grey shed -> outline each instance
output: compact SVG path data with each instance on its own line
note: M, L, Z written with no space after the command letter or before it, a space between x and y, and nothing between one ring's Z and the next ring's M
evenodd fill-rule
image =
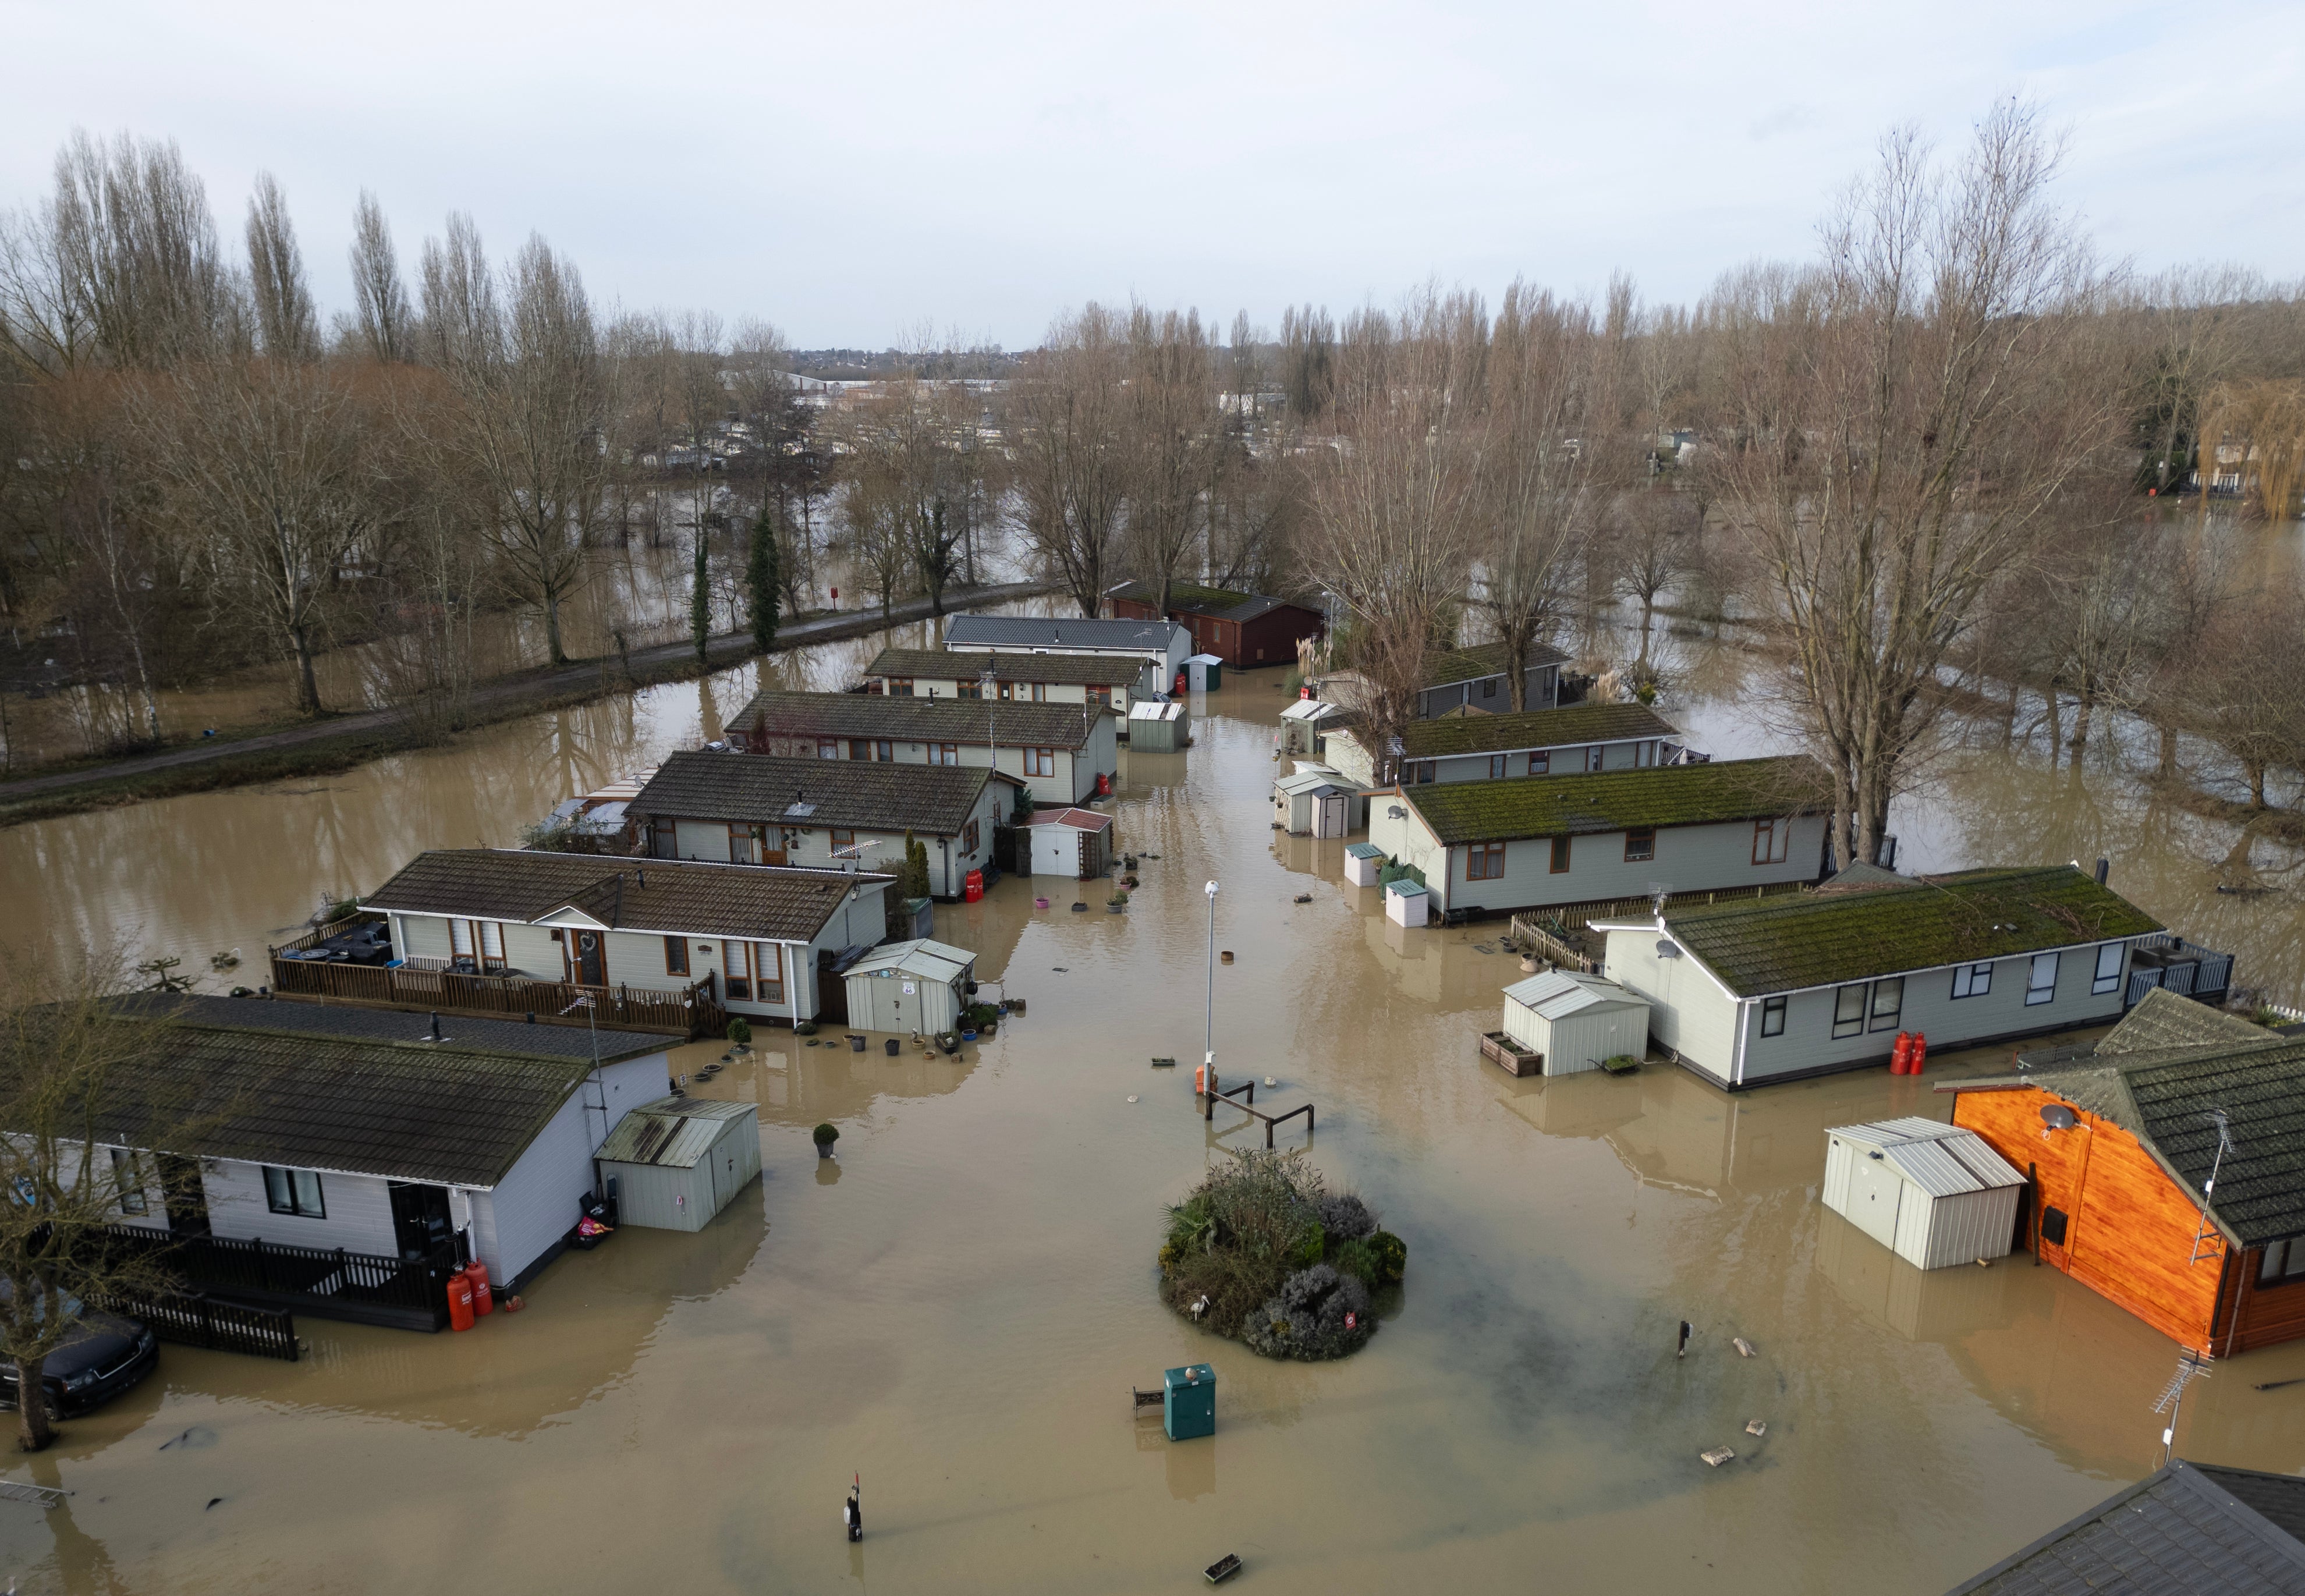
M595 1156L602 1181L616 1180L618 1224L690 1231L701 1230L761 1169L761 1146L756 1108L753 1103L668 1097L630 1110L618 1123Z
M1131 705L1127 725L1132 752L1181 752L1189 742L1188 715L1184 704L1175 701L1139 700Z
M973 979L974 955L968 951L924 938L876 947L855 965L846 976L849 1023L862 1030L931 1034L957 1030L960 1012L969 1002L965 983Z
M2018 1201L2027 1179L1972 1130L1916 1116L1829 1129L1823 1195L1825 1206L1916 1266L1927 1269L2007 1256L2012 1251Z
M1552 971L1535 974L1504 989L1502 1028L1507 1036L1543 1056L1542 1074L1556 1075L1597 1069L1604 1059L1620 1055L1645 1057L1649 1042L1649 1000L1617 983L1595 975Z

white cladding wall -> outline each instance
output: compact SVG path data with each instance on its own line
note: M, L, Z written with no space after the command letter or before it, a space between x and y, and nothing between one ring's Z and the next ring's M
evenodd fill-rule
M1725 1084L1729 1079L1726 1062L1735 1040L1738 1006L1708 974L1689 957L1660 958L1655 951L1662 934L1652 930L1608 933L1603 969L1607 977L1650 999L1649 1029L1657 1042L1686 1061L1716 1075Z
M596 1189L592 1152L628 1110L666 1094L669 1066L667 1054L658 1053L603 1066L600 1095L607 1112L588 1106L594 1097L590 1082L582 1082L492 1192L476 1193L472 1201L475 1245L498 1290L518 1280L576 1224L578 1198Z
M1502 877L1468 880L1467 848L1442 849L1406 799L1381 793L1369 797L1369 839L1390 855L1421 868L1440 907L1499 910L1642 897L1654 882L1669 881L1675 892L1726 890L1815 879L1827 825L1824 817L1797 817L1784 862L1753 864L1754 823L1747 820L1664 828L1655 832L1654 859L1627 861L1625 832L1583 833L1570 837L1569 870L1552 871L1551 838L1521 839L1506 843ZM1397 806L1408 813L1396 821L1387 812Z
M229 1159L211 1159L203 1162L203 1186L213 1235L232 1239L259 1238L278 1244L396 1255L399 1250L387 1180L378 1176L321 1172L323 1218L270 1212L262 1165Z
M1897 1014L1872 1020L1868 993L1868 1029L1855 1036L1836 1039L1832 1034L1839 988L1789 994L1782 1035L1763 1037L1764 1005L1748 1003L1744 1019L1747 1042L1743 1078L1747 1082L1799 1073L1886 1062L1899 1030L1922 1032L1933 1052L1991 1039L2113 1022L2122 1014L2130 948L2125 945L2121 975L2107 993L2092 993L2097 946L2093 944L2060 951L2054 999L2044 1004L2026 1004L2031 955L1991 961L1993 974L1986 995L1953 998L1954 970L1944 968L1907 975Z
M931 895L948 898L960 896L968 871L982 867L991 856L993 828L1013 804L1013 787L990 781L970 812L978 828L976 848L964 849L960 839L914 828L914 836L929 846ZM768 828L768 846L782 848L787 866L818 868L846 868L852 861L834 858L831 828L821 827L803 828L772 826ZM682 820L676 822L676 846L680 859L727 862L729 858L729 838L726 821ZM857 828L853 835L864 870L895 871L902 868L905 831Z
M1418 696L1418 718L1432 718L1466 703L1490 713L1505 713L1510 708L1510 685L1502 675L1423 691ZM1556 666L1528 666L1526 671L1526 706L1532 710L1556 707Z

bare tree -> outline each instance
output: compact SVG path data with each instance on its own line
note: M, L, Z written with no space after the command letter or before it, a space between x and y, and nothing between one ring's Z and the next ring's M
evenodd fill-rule
M246 225L250 285L259 350L268 359L308 362L320 354L319 326L284 193L270 172L258 174Z
M1721 505L1791 658L1795 695L1814 750L1834 778L1833 845L1837 862L1878 862L1892 793L1938 709L1937 673L1993 578L2025 551L2119 429L2090 324L2103 289L2079 231L2046 198L2059 152L2026 106L2009 105L1985 119L1960 170L1946 181L1910 130L1886 138L1877 174L1854 189L1825 226L1824 263L1800 278L1748 279L1767 295L1733 316L1745 328L1733 379L1740 436L1718 456Z
M608 463L604 430L609 405L591 306L575 267L533 235L506 270L500 292L469 216L452 216L445 241L428 241L422 263L425 323L430 355L461 403L459 423L435 434L439 446L454 452L489 494L491 540L517 594L541 610L551 663L566 664L561 607L589 577L586 539L600 505Z
M370 358L380 364L400 363L413 358L413 316L387 222L377 196L363 188L354 211L354 239L348 251L360 338Z
M1127 544L1134 574L1152 594L1159 613L1167 614L1171 585L1187 556L1206 545L1208 519L1233 449L1216 401L1212 350L1196 311L1155 313L1135 305L1127 324L1128 365L1125 420L1128 462Z
M1125 425L1126 336L1124 327L1110 311L1093 303L1076 314L1060 318L1010 390L1016 435L1012 440L1026 532L1050 567L1060 576L1083 615L1096 615L1101 607L1126 515L1129 471Z
M139 395L132 413L142 448L181 535L201 554L216 593L268 634L294 666L297 708L309 716L323 712L314 666L329 597L343 570L373 548L379 532L378 500L366 456L369 426L339 378L323 369L267 362L259 366L196 366Z

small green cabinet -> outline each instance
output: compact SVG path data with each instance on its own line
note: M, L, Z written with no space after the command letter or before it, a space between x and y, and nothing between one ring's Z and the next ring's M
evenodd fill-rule
M1202 1364L1164 1370L1163 1419L1166 1434L1171 1441L1213 1435L1215 1425L1214 1371L1211 1365Z

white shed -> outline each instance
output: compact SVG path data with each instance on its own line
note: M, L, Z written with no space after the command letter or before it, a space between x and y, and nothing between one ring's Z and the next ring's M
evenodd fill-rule
M849 1022L853 1027L870 1031L932 1034L957 1030L960 1012L969 1004L966 988L973 976L974 955L962 948L924 938L882 945L863 956L846 975Z
M761 1148L756 1106L750 1102L667 1097L632 1110L620 1120L595 1156L603 1182L616 1182L617 1224L691 1231L701 1230L761 1169Z
M1617 1055L1646 1056L1650 1007L1647 999L1617 983L1595 975L1552 971L1531 976L1504 989L1502 1028L1507 1036L1543 1056L1544 1075L1557 1075L1597 1069L1602 1061Z
M1221 657L1204 652L1189 656L1183 663L1189 690L1197 692L1209 690L1221 685L1222 661Z
M1344 872L1348 883L1357 887L1375 886L1387 856L1382 849L1365 842L1348 845L1345 850Z
M1421 928L1428 924L1430 918L1430 896L1425 887L1413 879L1404 877L1391 882L1385 889L1385 907L1387 919L1405 926Z
M1111 817L1084 808L1041 810L1021 824L1030 831L1030 873L1086 880L1103 874L1110 859Z
M1357 828L1364 795L1335 769L1322 764L1305 763L1296 773L1278 778L1273 785L1275 825L1292 835L1310 834L1317 837L1342 837Z
M2018 1201L2027 1179L1973 1131L1916 1116L1829 1129L1824 1191L1824 1205L1916 1266L1927 1269L2007 1256L2012 1250Z

